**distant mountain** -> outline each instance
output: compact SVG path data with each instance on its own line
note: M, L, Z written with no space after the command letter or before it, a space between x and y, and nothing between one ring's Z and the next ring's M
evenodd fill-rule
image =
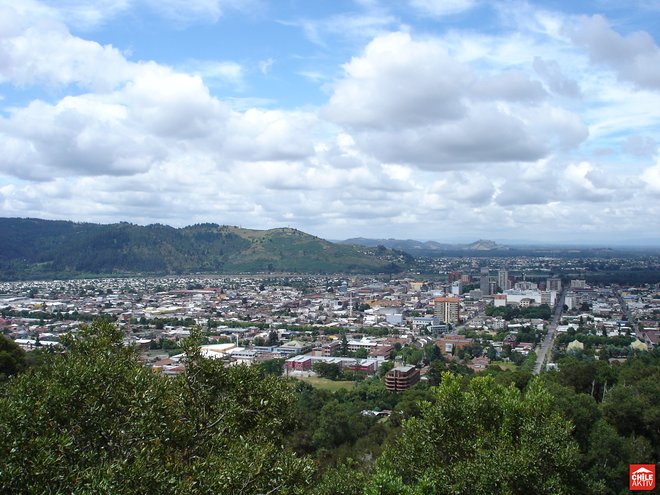
M270 272L325 273L349 272L356 273L396 273L410 261L403 253L361 246L339 245L294 229L282 228L267 230L252 230L214 224L200 224L182 228L175 228L160 224L141 226L123 222L107 225L35 219L0 218L0 280L105 275Z
M451 244L428 241L385 239L352 238L344 241L338 241L343 244L358 245L372 247L383 246L390 249L394 249L403 251L414 256L439 256L451 254L467 254L471 251L493 251L498 252L511 250L510 247L498 244L493 241L487 240L479 240L469 244Z

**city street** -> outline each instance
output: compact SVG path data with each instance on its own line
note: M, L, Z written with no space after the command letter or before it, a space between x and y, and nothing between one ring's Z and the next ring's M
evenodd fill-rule
M548 328L548 332L541 344L541 347L537 354L537 360L534 367L533 374L538 376L546 360L547 354L552 347L556 330L560 320L563 310L567 288L564 288L561 293L554 310L553 318Z

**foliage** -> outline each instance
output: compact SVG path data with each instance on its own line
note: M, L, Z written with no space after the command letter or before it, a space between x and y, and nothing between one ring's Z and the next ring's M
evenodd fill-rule
M542 304L537 306L522 307L504 306L496 307L491 305L486 308L486 315L489 316L503 317L505 320L509 321L515 318L523 318L532 319L536 318L548 320L552 317L552 309L546 304Z
M412 261L398 252L389 250L380 253L356 246L335 244L293 229L284 228L262 231L210 224L200 224L178 229L163 225L138 226L125 222L107 225L31 219L1 218L0 229L5 235L0 236L0 275L5 279L56 277L67 278L78 275L143 273L160 274L285 271L313 273L334 272L393 273Z
M312 368L314 372L316 372L318 376L332 380L338 379L341 374L341 370L338 364L334 363L315 362Z
M291 427L289 411L295 399L285 382L275 377L263 376L259 370L242 367L225 368L217 361L201 359L195 338L186 343L187 373L173 379L152 372L142 365L134 348L122 346L122 333L106 322L93 323L80 337L66 340L67 352L52 356L43 367L17 376L0 391L0 438L8 439L0 443L0 493L253 493L275 491L282 493L303 493L314 471L307 461L280 447L284 433Z
M278 376L282 375L284 369L284 365L285 359L281 358L275 358L260 362L259 366L264 373L273 375Z
M524 396L515 386L506 388L496 385L491 377L476 377L471 380L466 391L462 389L462 378L446 373L434 393L435 402L422 404L422 416L404 421L402 434L391 448L385 451L368 486L366 493L416 494L491 494L495 493L530 494L589 493L590 489L581 479L577 463L579 450L571 435L571 424L552 409L551 397L539 381L533 381Z
M0 334L0 382L5 381L9 377L25 369L27 365L26 353L12 340Z

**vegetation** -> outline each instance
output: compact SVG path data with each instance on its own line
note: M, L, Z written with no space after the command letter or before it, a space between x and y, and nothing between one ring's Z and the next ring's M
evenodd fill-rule
M225 368L217 362L200 358L194 341L186 344L188 371L176 380L151 372L140 363L136 351L121 344L122 334L110 325L102 322L93 324L81 337L67 341L67 352L56 356L38 370L25 373L10 380L0 393L0 493L177 493L303 493L313 474L313 464L281 447L283 436L290 427L290 411L295 399L289 386L279 378L261 374L260 369L243 367Z
M5 381L5 380L26 368L27 364L26 353L12 340L0 334L0 382Z
M499 316L509 321L515 318L525 318L529 319L536 318L548 320L552 317L552 309L546 304L542 304L537 306L521 307L506 306L496 307L491 305L486 308L486 316Z
M616 495L627 492L627 471L629 463L654 463L660 454L660 354L653 352L630 356L626 362L616 366L582 355L569 355L559 360L559 369L533 378L525 363L516 371L503 371L496 365L477 375L454 363L446 363L429 347L423 350L423 361L430 363L429 383L420 383L400 395L387 391L381 377L348 384L318 379L313 384L277 376L281 359L250 367L223 367L219 361L202 359L198 353L199 333L183 343L187 372L173 379L145 369L134 348L121 345L122 334L106 321L95 321L76 338L65 340L65 353L39 353L39 359L21 365L0 387L0 493L314 493L318 495L345 494L480 494L575 493Z
M335 244L293 229L285 228L262 231L210 224L200 224L178 229L163 225L140 226L127 223L104 225L32 219L0 218L0 230L6 235L0 236L0 277L6 280L19 279L102 275L142 274L224 273L281 271L311 273L342 272L395 273L412 260L402 252Z

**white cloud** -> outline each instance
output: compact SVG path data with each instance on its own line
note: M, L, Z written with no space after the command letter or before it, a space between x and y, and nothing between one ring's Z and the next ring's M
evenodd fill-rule
M271 57L268 58L260 61L259 60L258 66L261 73L265 75L269 73L270 72L275 61L276 60Z
M454 168L464 163L504 161L532 161L547 155L554 147L569 148L579 145L588 135L578 116L567 110L543 102L545 94L540 84L519 71L503 71L493 74L479 74L466 65L453 60L438 39L415 40L408 34L399 32L375 38L366 48L362 56L354 57L344 68L344 78L336 82L325 115L332 120L351 129L354 139L366 151L386 162L408 163L433 170Z
M640 31L623 36L612 29L605 18L600 15L594 15L589 17L585 16L580 18L577 23L569 32L572 39L575 43L586 48L594 62L607 65L614 70L620 80L633 82L637 86L656 90L660 89L660 49L649 33Z
M409 0L408 2L412 8L419 10L421 13L439 17L455 14L471 9L477 4L476 0Z
M637 157L652 157L658 154L658 145L655 139L649 136L632 135L627 137L622 146L623 151Z
M546 84L550 91L558 95L573 98L577 98L581 97L581 91L579 86L576 81L568 78L564 75L559 63L555 60L544 60L543 58L536 56L533 63L534 69Z
M98 91L110 91L131 76L132 66L117 49L109 45L103 46L95 42L85 40L71 35L65 26L56 20L41 18L29 23L24 16L13 8L0 8L0 24L14 26L7 34L0 39L0 82L8 82L17 86L31 86L41 84L54 87L74 84L82 88Z
M656 195L660 195L660 161L657 164L644 170L641 177L647 188L651 192Z
M229 84L244 90L251 76L269 72L273 58L249 67L228 60L189 60L171 67L151 61L135 62L112 46L73 36L61 20L64 10L28 2L0 4L0 83L40 91L43 99L22 105L3 100L4 112L0 116L0 210L6 215L101 221L163 222L175 225L212 221L263 228L289 224L333 239L358 235L430 238L536 235L535 240L558 240L556 231L567 231L567 241L574 231L611 232L612 225L642 231L659 212L660 165L649 166L649 158L657 155L660 95L651 88L635 91L610 71L625 69L614 57L595 67L583 49L566 38L568 17L529 8L510 22L516 29L487 34L462 31L458 25L439 35L420 37L413 26L388 34L401 22L371 0L362 2L363 16L352 20L347 13L309 21L320 43L364 43L364 47L342 66L340 78L325 85L329 99L323 108L278 109L277 102L251 95L238 99L220 99L208 88ZM166 9L189 9L176 22L207 16L209 22L229 8L243 8L235 3L202 1L188 7L175 1L162 4L161 15L178 16ZM90 4L100 15L78 13L79 23L93 24L144 4L134 0L112 9L109 3ZM424 3L439 16L473 7L472 2ZM337 65L322 65L328 51L320 50L318 86L337 73ZM283 77L291 61L278 55L277 77ZM82 2L70 1L67 8L84 11ZM609 155L594 159L597 149L608 149ZM629 36L611 39L628 47Z

